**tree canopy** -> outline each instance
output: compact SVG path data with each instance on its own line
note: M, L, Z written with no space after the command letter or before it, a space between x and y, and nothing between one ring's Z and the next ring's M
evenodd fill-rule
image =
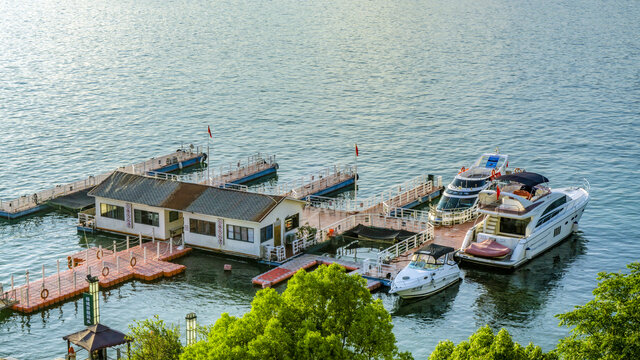
M536 346L531 343L525 347L513 341L510 335L506 329L501 329L496 336L487 324L470 336L468 341L464 341L456 345L449 340L439 342L435 349L430 355L429 360L480 360L484 359L488 360L492 359L517 360L533 360L556 359L555 355L543 353L540 347Z
M573 311L557 315L562 326L574 327L570 336L561 340L556 350L564 359L640 359L640 263L636 262L626 266L631 270L629 274L617 273L598 273L599 284L593 292L595 298L583 306L577 306Z
M164 321L159 319L158 314L151 319L147 319L143 321L136 321L135 324L129 326L130 331L129 336L134 339L131 350L130 360L146 360L150 359L163 360L171 360L178 359L183 347L180 342L180 335L178 327L174 325L165 324Z
M186 348L181 356L181 360L223 359L227 360L262 359L364 359L412 359L410 353L399 353L395 343L390 314L384 309L380 300L374 300L366 286L366 281L358 275L347 275L342 267L335 265L327 266L323 265L313 272L298 271L290 281L282 295L272 289L261 289L254 298L251 310L240 318L224 313L210 330L206 339Z

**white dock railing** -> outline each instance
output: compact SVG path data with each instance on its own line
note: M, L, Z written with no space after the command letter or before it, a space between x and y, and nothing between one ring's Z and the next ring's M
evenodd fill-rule
M34 208L39 205L56 198L94 187L103 181L114 172L110 171L99 175L92 175L85 179L61 185L57 185L50 189L23 196L10 200L0 200L0 211L10 213L16 213ZM193 147L192 145L188 147L182 147L172 154L155 158L142 162L118 168L117 170L135 174L139 174L143 175L150 171L169 165L187 160L201 154L201 147ZM199 152L193 152L195 148Z
M390 217L378 214L366 214L360 213L345 218L331 224L318 231L317 241L324 241L329 236L340 234L353 228L360 224L367 226L380 227L390 229L410 231L416 233L420 233L433 227L429 223L416 220L398 218L394 217Z
M443 211L437 210L436 206L430 205L430 209L429 213L434 224L439 225L449 226L450 225L461 224L474 219L479 216L478 209L478 205L476 202L472 207L464 209L454 209L451 211Z
M434 228L432 224L428 224L428 228L422 232L395 244L386 249L383 250L378 253L378 263L388 262L392 259L401 255L412 249L416 248L421 245L434 240Z
M306 200L309 206L333 210L338 210L352 212L363 212L388 213L391 208L406 206L406 205L432 193L434 190L433 181L429 180L429 175L421 175L404 183L393 186L376 195L362 200L340 199L317 196L307 196Z
M275 166L277 167L276 155L272 155L260 153L256 153L256 154L249 156L246 161L242 160L235 162L230 162L226 165L219 166L218 176L210 173L211 178L208 183L220 182L225 183L232 183L232 182L257 173ZM211 170L213 173L213 168Z
M402 208L395 207L391 208L387 211L387 216L392 217L402 218L421 221L424 222L430 222L429 217L430 212L428 211L419 210Z
M274 186L266 185L257 186L254 191L267 194L293 197L299 199L303 199L311 194L327 189L356 176L355 167L351 165L334 165L336 166L326 168L315 173L302 177L297 180L285 182Z

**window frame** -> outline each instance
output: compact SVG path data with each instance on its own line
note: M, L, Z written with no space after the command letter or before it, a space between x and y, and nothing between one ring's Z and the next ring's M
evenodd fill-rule
M227 228L227 239L232 240L245 242L250 243L255 243L255 238L254 229L250 227L239 226L239 225L226 224Z
M124 206L115 205L106 203L100 203L100 216L103 217L116 220L124 221L125 219L125 213ZM103 207L110 207L112 208L105 210L107 211L103 211Z
M217 237L217 222L215 222L194 218L189 218L189 232L200 235L213 237ZM208 233L206 230L208 225ZM195 221L195 226L193 225Z
M151 226L155 227L159 227L160 220L159 217L159 213L151 211L139 209L134 209L134 223L138 224ZM146 215L143 219L143 213L146 213ZM144 221L149 221L149 223ZM152 215L155 214L155 216Z
M297 229L300 225L299 224L299 213L296 213L286 217L284 221L284 231L287 232ZM292 222L291 227L288 226L288 222L291 220Z
M170 223L177 221L180 219L180 212L178 211L169 211L169 214L168 219ZM172 214L174 214L176 215L175 219L172 219Z
M260 229L260 237L261 243L263 243L273 239L274 238L273 233L273 224L270 224Z

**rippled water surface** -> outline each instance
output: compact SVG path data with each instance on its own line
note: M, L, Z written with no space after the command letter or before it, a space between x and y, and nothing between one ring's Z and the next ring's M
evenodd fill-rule
M206 125L213 127L213 164L242 158L256 151L278 154L281 180L290 180L329 164L352 161L352 143L359 142L362 197L420 174L434 172L450 180L456 169L497 146L512 157L511 164L547 175L555 186L582 184L583 177L590 180L592 200L582 219L579 234L510 276L469 269L462 283L431 299L403 305L387 294L377 294L392 313L400 348L423 360L441 339L460 341L484 324L507 328L519 343L533 341L548 350L567 332L553 316L591 299L597 271L621 271L627 263L640 258L638 217L640 150L640 3L633 1L383 1L313 2L285 1L136 1L0 0L0 198L11 198L174 150L181 143L206 143ZM224 311L239 315L248 310L255 290L249 280L263 270L260 266L198 253L178 261L187 265L186 274L152 283L130 282L103 292L102 322L124 331L131 321L157 315L180 324L186 313L195 310L201 323L213 323ZM36 273L43 262L51 272L57 259L82 247L84 240L75 232L73 216L54 212L12 222L0 222L0 282L6 284L13 272L21 281L26 268ZM0 356L48 360L65 352L62 336L83 327L79 300L28 317L5 311L0 314ZM232 261L234 273L223 274L222 264ZM89 242L109 244L112 239L89 237Z

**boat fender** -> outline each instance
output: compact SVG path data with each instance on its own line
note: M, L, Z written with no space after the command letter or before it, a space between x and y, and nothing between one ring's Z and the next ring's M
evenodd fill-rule
M96 251L96 256L98 260L102 258L104 254L104 253L102 249L100 249Z
M42 299L46 299L49 295L49 293L48 289L44 288L41 292L40 294Z
M130 265L132 268L136 266L137 260L135 256L131 258L130 261Z
M109 273L109 268L105 266L102 270L102 275L105 277L107 277Z

